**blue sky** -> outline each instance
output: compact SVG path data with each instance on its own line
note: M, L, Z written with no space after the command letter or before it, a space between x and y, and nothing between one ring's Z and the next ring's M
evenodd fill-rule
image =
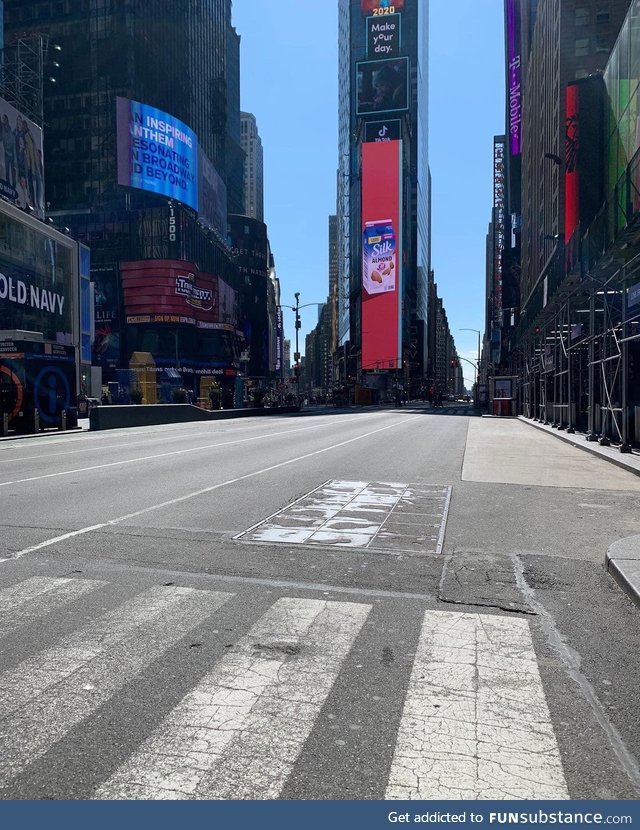
M281 286L283 305L293 305L295 291L301 292L300 304L325 301L328 290L328 215L335 212L337 152L337 0L281 0L272 4L254 0L233 0L233 22L241 38L241 107L256 116L265 154L265 216ZM504 131L503 0L430 0L430 163L433 181L432 214L432 264L460 355L474 360L477 352L477 335L459 328L484 329L485 240L492 201L492 137ZM301 348L304 352L304 336L317 322L317 309L311 306L302 312ZM285 336L294 340L293 313L285 310ZM465 377L473 381L473 367L464 363Z

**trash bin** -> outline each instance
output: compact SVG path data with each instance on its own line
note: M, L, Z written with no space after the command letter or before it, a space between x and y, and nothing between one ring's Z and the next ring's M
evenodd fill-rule
M501 417L510 416L512 411L512 399L505 399L495 398L492 403L492 415Z
M78 408L74 407L69 407L65 409L66 417L66 429L74 429L78 427Z

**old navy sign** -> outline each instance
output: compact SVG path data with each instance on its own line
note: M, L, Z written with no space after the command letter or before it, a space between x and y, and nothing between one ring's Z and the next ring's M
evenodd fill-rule
M401 47L401 14L391 14L384 16L373 16L367 18L367 55L370 59L375 58L385 58L399 56Z
M21 280L12 278L0 273L0 300L6 300L27 307L62 315L63 313L65 299L62 295L44 288L27 284Z

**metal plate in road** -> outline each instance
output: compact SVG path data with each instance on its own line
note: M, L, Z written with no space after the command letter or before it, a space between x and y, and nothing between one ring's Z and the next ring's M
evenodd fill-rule
M451 487L393 482L377 482L329 480L301 498L235 537L242 542L353 548L400 554L440 554L442 547L451 492Z

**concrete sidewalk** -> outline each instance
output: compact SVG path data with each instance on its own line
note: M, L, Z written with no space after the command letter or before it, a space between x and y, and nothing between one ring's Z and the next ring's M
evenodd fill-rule
M547 425L532 420L523 416L518 416L518 420L555 437L564 442L581 449L595 456L603 459L636 475L640 476L640 452L635 450L630 453L621 453L617 447L613 446L605 447L595 442L588 442L585 435L581 433L570 434Z
M610 546L605 555L605 567L636 605L640 606L640 535L635 535L617 541ZM640 477L640 454L636 451L629 453L621 453L617 447L604 447L595 442L588 442L583 434L570 434L520 416L519 420L551 435L575 447L604 460Z

